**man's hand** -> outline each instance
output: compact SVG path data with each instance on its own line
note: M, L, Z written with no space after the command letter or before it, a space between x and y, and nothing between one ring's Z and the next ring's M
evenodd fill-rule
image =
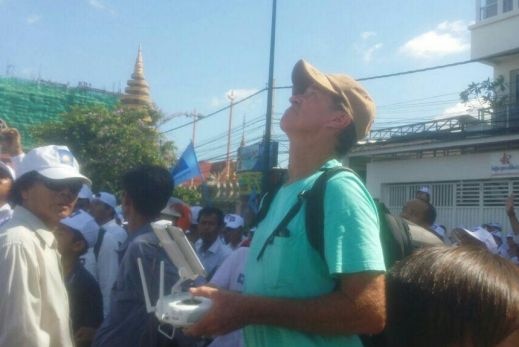
M17 156L23 153L22 149L21 140L21 136L16 128L5 128L0 130L0 138L1 152L8 154L12 157Z
M508 216L512 216L515 215L514 206L514 194L512 193L506 200L505 207L506 213Z
M208 312L199 322L188 328L184 329L185 335L202 336L222 335L238 329L246 325L245 318L246 314L246 310L244 305L245 297L238 293L206 286L194 288L190 288L191 295L205 297L212 300L212 304L211 308Z

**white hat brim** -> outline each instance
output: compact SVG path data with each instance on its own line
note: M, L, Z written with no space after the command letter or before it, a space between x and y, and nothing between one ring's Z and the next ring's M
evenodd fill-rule
M60 167L58 168L49 168L37 171L40 174L50 179L56 180L73 179L79 179L85 183L91 185L92 183L88 177L82 175L72 168L64 167Z

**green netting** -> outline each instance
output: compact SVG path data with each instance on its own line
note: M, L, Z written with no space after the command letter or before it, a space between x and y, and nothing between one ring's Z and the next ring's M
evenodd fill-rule
M22 136L22 141L25 148L32 148L33 142L28 131L31 126L52 120L58 119L59 115L70 110L73 105L104 105L109 107L113 107L118 103L120 95L106 91L84 87L69 87L68 85L44 81L34 81L0 76L0 118L6 121L8 126L17 128L20 132Z

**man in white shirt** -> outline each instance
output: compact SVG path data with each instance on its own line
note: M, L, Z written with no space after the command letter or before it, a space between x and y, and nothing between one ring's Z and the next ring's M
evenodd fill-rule
M72 346L68 299L61 270L60 257L53 231L61 220L72 212L79 191L83 183L90 183L89 179L80 174L77 162L67 147L50 145L33 149L24 157L17 170L17 177L11 190L11 200L16 203L12 218L0 228L0 293L0 346L35 346L39 347L62 346Z
M99 283L103 297L103 305L104 317L108 314L110 306L110 296L113 285L117 277L119 266L119 248L125 241L127 237L126 231L116 223L115 217L116 213L115 209L117 204L115 196L106 192L101 192L94 195L90 205L90 213L100 226L97 242L94 247L94 252L97 263L97 279Z
M220 230L224 224L224 217L222 212L220 209L213 207L205 207L199 212L198 225L198 231L200 239L195 244L195 250L203 265L208 274L206 280L209 281L219 267L231 252L231 249L226 245L223 242L219 236Z
M240 215L234 214L227 214L224 219L225 225L224 234L223 234L225 242L232 250L236 250L239 246L240 247L245 238L243 234L244 220Z

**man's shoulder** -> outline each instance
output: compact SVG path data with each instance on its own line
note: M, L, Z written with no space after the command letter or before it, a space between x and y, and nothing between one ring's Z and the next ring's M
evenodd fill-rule
M9 244L18 244L23 245L30 244L36 241L36 235L32 230L25 226L21 224L9 221L0 227L0 247Z

